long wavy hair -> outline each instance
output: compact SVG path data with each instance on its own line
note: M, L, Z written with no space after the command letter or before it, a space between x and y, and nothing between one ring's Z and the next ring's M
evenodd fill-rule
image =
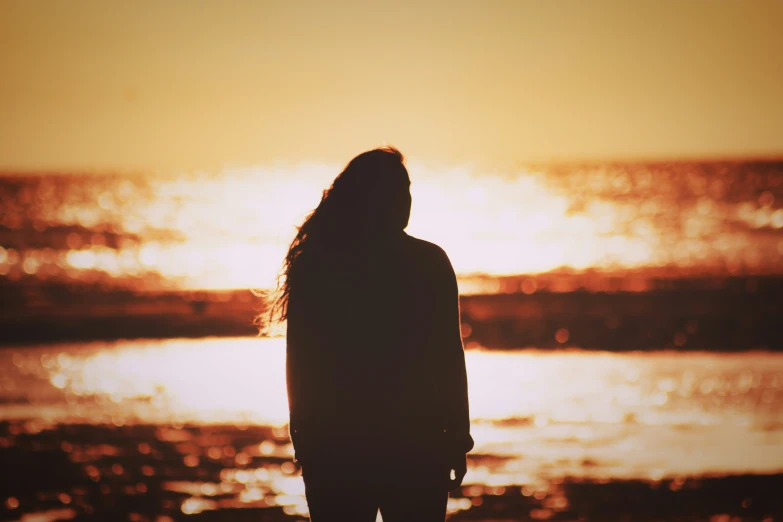
M307 217L300 227L287 252L269 313L269 322L282 321L288 317L288 307L292 289L297 288L314 263L307 263L308 259L317 263L331 254L355 250L375 240L406 228L410 212L409 180L402 153L394 147L388 146L365 152L355 157L336 178L329 189L324 191L320 203Z

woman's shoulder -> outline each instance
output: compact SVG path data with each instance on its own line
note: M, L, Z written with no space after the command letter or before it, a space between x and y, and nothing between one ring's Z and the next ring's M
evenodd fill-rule
M451 263L444 249L434 243L421 239L406 234L406 241L410 254L415 257L417 262L424 263L436 269L446 269L451 270Z

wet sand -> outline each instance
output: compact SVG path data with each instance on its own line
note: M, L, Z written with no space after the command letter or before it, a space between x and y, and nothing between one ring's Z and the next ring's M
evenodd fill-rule
M299 469L291 461L289 440L284 429L259 426L207 425L45 425L37 420L0 422L0 488L2 492L1 520L18 520L32 513L49 513L39 520L109 520L154 521L187 520L278 521L306 519ZM614 481L539 476L530 484L484 485L467 483L451 494L449 520L481 521L521 520L647 521L660 520L727 522L780 520L783 515L780 493L783 489L783 474L686 477L664 477L657 481L626 480ZM470 467L498 465L503 459L489 454L470 455Z

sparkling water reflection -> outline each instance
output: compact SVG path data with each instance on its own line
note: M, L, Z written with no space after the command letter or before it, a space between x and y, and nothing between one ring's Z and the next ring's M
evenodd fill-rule
M565 266L575 270L667 269L713 275L778 273L783 249L783 164L774 162L624 164L522 167L505 172L481 172L469 167L437 168L409 163L414 204L408 231L445 247L460 275L483 273L493 275L546 272ZM0 276L15 281L21 278L75 282L114 279L139 287L175 282L185 288L243 288L272 286L294 229L319 200L321 192L341 169L341 165L302 164L228 169L221 172L159 175L60 175L12 177L0 175Z
M469 350L467 354L474 438L477 443L468 482L497 486L530 482L540 477L567 476L659 479L664 476L783 471L783 355L768 353L721 354L668 352L619 354L576 351L497 351ZM238 339L130 341L8 349L1 352L2 382L0 418L7 419L33 419L44 424L102 423L118 425L155 424L160 425L223 424L271 426L284 438L287 416L284 375L284 339ZM290 449L282 445L279 456L290 456ZM260 451L278 451L277 446L262 446Z

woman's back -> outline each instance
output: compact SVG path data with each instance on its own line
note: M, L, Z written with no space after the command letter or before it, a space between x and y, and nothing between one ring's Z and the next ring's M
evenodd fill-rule
M341 451L366 454L373 457L395 457L436 450L443 442L448 402L456 398L443 396L448 389L442 373L451 357L461 355L454 275L447 258L439 247L400 232L376 240L358 249L327 253L302 261L312 263L307 284L290 296L288 315L289 353L289 390L300 414L296 429L310 457L328 456Z

